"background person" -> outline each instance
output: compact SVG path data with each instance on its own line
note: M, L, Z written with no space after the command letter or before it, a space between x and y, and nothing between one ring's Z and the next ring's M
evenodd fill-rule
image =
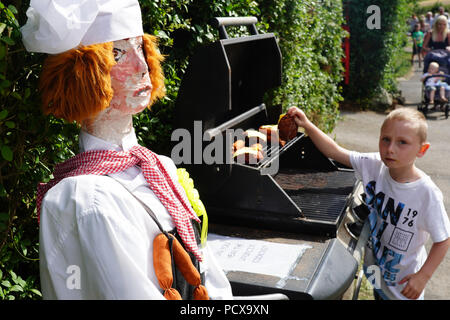
M430 11L426 13L425 17L425 21L430 27L431 28L433 24L434 19L433 15L434 14Z
M416 14L412 14L410 18L408 20L409 27L408 34L410 35L413 31L415 27L415 25L419 23L419 20Z
M438 49L445 49L450 52L450 46L449 48L450 40L450 34L448 31L447 17L441 15L436 18L432 28L429 32L425 35L423 43L423 51L427 52Z
M419 67L421 66L422 57L421 55L423 43L424 34L420 29L420 25L416 23L414 30L411 35L413 43L413 48L411 59L411 64L413 64L414 60L414 56L417 54Z

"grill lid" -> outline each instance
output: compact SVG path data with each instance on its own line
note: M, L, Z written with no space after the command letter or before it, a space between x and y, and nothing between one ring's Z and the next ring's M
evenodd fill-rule
M264 94L270 89L280 86L282 69L281 58L281 53L274 34L258 34L255 27L256 18L252 17L243 18L215 18L212 24L218 27L221 39L200 47L190 59L188 67L182 81L175 106L175 116L174 123L177 128L186 128L192 132L194 121L202 121L203 131L218 127L234 118L241 117L232 124L238 127L243 121L254 116L251 111L246 118L241 115L251 110L256 111L263 105ZM249 27L251 35L242 37L229 39L224 26L240 26L245 25Z

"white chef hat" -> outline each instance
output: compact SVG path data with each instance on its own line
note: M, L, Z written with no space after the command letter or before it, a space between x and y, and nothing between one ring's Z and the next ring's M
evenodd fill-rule
M21 29L23 42L27 51L54 54L60 53L74 48L80 45L88 45L114 41L143 35L142 20L140 8L138 0L31 0L29 8L26 13L28 18L27 22Z

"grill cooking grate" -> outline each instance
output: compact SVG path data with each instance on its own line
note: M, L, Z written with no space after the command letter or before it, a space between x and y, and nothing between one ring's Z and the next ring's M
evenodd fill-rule
M348 195L352 193L355 180L354 172L348 171L315 172L310 170L284 169L275 176L274 179L301 209L306 219L324 221L333 223L337 223L340 219L344 211L346 204Z
M325 172L310 170L304 170L296 168L294 169L280 169L279 173L274 178L281 187L286 190L306 190L308 189L317 190L317 192L327 192L327 190L332 190L340 194L347 194L351 192L355 181L354 172L352 171L331 171Z
M261 151L261 152L264 156L264 158L258 161L253 159L249 162L244 165L246 165L260 169L261 168L266 165L267 161L269 161L280 155L283 151L287 149L301 139L302 135L300 135L289 141L283 146L279 145L280 144L273 145L267 144ZM234 159L234 162L244 164L243 162L236 159ZM298 170L294 171L298 173Z
M301 192L299 193L291 191L287 193L295 203L301 206L305 219L325 221L336 223L338 221L347 201L347 195L340 195L325 193L315 193Z

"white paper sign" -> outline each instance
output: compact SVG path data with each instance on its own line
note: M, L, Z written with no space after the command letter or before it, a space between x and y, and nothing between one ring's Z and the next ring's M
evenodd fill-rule
M289 274L296 265L303 254L309 248L313 247L303 244L296 245L292 244L284 244L258 240L252 240L240 238L223 236L209 233L208 236L208 246L224 271L239 271L269 275L284 278L289 276Z

